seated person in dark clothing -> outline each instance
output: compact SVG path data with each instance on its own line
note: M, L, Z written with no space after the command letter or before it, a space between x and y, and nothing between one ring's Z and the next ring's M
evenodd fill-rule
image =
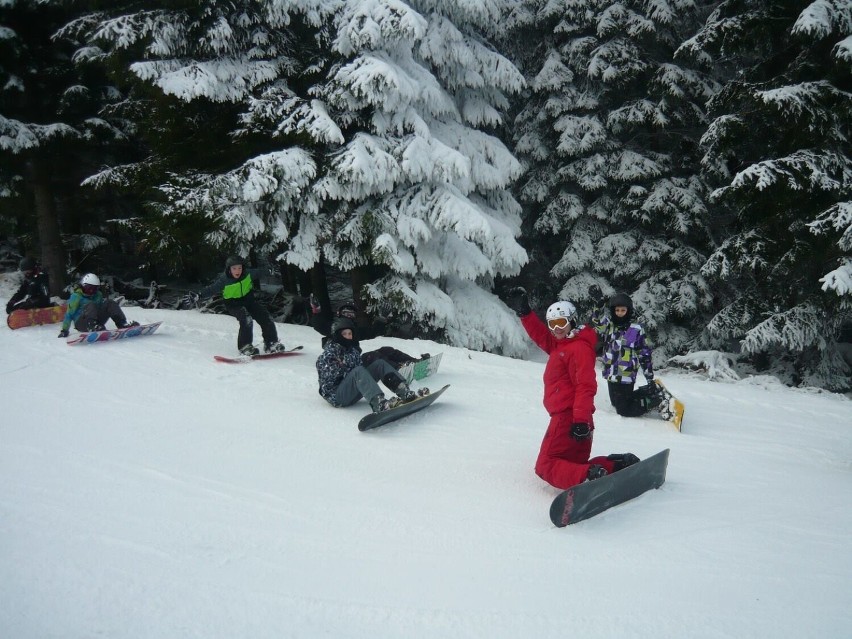
M31 257L24 257L21 261L19 267L24 276L24 280L16 293L11 297L6 306L7 315L16 310L48 307L53 305L50 299L49 290L49 281L47 273L42 271L36 260Z

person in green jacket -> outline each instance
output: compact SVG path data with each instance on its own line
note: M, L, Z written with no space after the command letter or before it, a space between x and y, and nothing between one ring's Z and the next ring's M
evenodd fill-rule
M285 347L278 339L276 327L267 309L257 299L254 292L256 286L259 286L261 273L259 269L247 269L243 257L231 256L226 260L224 273L210 285L199 292L199 297L209 297L217 293L221 294L227 313L236 318L240 325L237 340L239 352L244 355L257 355L261 351L253 345L253 328L255 319L261 327L265 353L274 353L284 351Z

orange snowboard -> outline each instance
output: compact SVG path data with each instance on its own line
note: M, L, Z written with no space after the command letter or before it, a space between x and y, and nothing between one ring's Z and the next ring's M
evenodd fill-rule
M15 310L7 316L7 324L10 329L16 329L24 327L58 323L62 321L65 315L67 308L65 305L40 308L26 309Z

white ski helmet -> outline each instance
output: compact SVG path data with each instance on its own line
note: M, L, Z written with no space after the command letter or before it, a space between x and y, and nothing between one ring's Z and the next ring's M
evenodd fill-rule
M88 273L82 277L81 282L80 280L81 285L92 285L98 287L102 284L101 283L97 275L92 273Z
M548 307L546 314L546 320L549 326L551 321L560 318L564 318L568 321L572 328L576 327L577 321L577 312L575 307L571 302L562 300L554 303Z

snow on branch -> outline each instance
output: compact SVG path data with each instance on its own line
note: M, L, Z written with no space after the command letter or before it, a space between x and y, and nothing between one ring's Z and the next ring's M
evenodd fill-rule
M251 60L244 57L233 58L223 57L218 59L207 61L164 60L133 63L130 68L140 79L151 82L162 89L164 93L175 96L185 101L203 97L215 102L238 102L259 85L274 80L280 75L283 65L282 61L270 60Z
M471 282L466 282L453 277L447 277L446 289L453 303L454 314L447 316L445 329L447 338L451 344L479 351L494 351L498 346L502 355L513 356L522 356L529 350L529 341L516 316L497 297Z
M96 189L101 189L111 187L122 188L132 184L143 174L152 170L154 162L150 159L141 162L111 167L106 168L86 178L81 182L81 186L90 187Z
M852 35L849 35L842 40L837 44L835 46L832 51L832 55L840 62L852 63Z
M19 121L6 118L0 113L0 150L17 154L28 149L34 148L38 146L39 142L38 138L32 130L25 124Z
M608 172L610 177L614 180L622 182L627 182L646 179L660 176L662 173L662 168L658 162L653 159L631 150L625 150L614 156L613 161Z
M274 137L303 133L308 135L311 139L324 144L342 144L345 140L342 131L329 114L325 103L318 99L307 101L295 94L282 79L264 88L259 97L249 97L247 111L239 117L244 127L236 131L236 135L240 136L250 132L262 132L271 130Z
M834 290L838 296L852 295L852 259L848 258L843 258L840 266L836 269L828 273L819 280L823 283L822 290L826 291L830 290Z
M848 201L836 203L824 212L814 221L807 225L813 234L820 235L827 235L833 231L842 234L837 245L844 251L852 251L852 202Z
M852 183L852 158L829 151L820 152L809 150L799 150L785 157L758 162L737 173L729 186L718 189L711 194L711 199L717 199L732 191L738 191L753 188L762 191L776 185L781 185L796 191L805 189L841 193Z
M755 97L768 105L772 105L785 120L792 120L807 125L809 131L818 131L825 118L826 104L841 103L850 99L848 94L838 89L827 81L817 81L784 86L769 90L756 92Z
M849 34L852 30L852 5L846 0L817 0L806 7L798 17L792 29L792 34L808 36L813 39L822 39L837 34Z
M115 18L97 20L98 27L93 35L93 40L107 42L115 49L128 49L143 39L151 37L154 42L149 48L149 52L156 55L172 55L175 49L179 48L185 40L184 26L180 22L177 15L172 12L158 11L141 11L136 13L124 15Z
M462 32L446 17L434 14L430 18L429 27L417 50L419 55L424 59L435 65L437 71L451 89L464 87L480 89L488 87L517 94L526 84L522 74L507 58L484 44L480 40Z
M559 139L556 148L563 157L569 158L578 157L596 150L603 150L607 148L608 132L596 115L585 115L565 114L555 121L553 127L559 134Z
M825 335L829 334L824 311L811 304L802 304L786 310L772 313L769 317L747 331L742 344L743 352L756 353L779 347L797 352L813 347L823 350L826 346Z
M691 352L685 355L674 356L668 359L669 363L686 369L706 371L709 380L728 381L738 381L740 377L735 370L736 355L713 350Z
M345 2L343 10L335 20L340 26L334 46L343 56L353 55L361 51L368 51L378 49L389 41L404 42L418 41L426 31L427 20L405 3L397 0L360 0L356 2Z
M346 147L334 156L332 161L335 177L328 176L328 184L335 197L349 201L360 200L373 195L389 193L400 178L402 171L396 159L388 149L389 141L366 133L358 133Z

